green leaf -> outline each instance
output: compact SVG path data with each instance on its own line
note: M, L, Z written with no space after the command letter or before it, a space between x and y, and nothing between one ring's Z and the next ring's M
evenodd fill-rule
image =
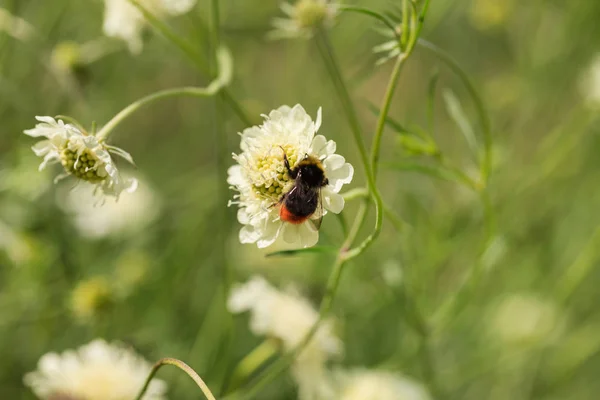
M439 79L439 71L435 70L429 82L428 87L428 103L427 112L428 130L433 133L434 131L435 107L435 98L437 86Z
M479 163L479 150L476 137L474 131L458 98L450 89L444 89L443 96L447 110L450 116L456 124L464 137L477 163Z
M278 257L276 256L286 257L298 255L320 253L334 253L338 251L337 247L327 246L316 246L307 248L288 250L282 250L267 254L265 257Z
M418 45L430 51L450 68L458 77L462 81L474 103L477 114L479 118L480 124L482 130L484 147L483 158L481 166L482 180L486 182L491 171L492 161L492 140L491 123L490 118L482 99L476 89L469 76L453 58L453 57L434 44L420 38L416 41Z

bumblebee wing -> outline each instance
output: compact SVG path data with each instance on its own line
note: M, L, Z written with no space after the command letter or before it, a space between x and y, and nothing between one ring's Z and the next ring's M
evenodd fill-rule
M319 230L321 226L324 213L323 206L323 201L322 196L320 188L318 191L318 201L316 210L312 217L311 216L310 222L316 230Z

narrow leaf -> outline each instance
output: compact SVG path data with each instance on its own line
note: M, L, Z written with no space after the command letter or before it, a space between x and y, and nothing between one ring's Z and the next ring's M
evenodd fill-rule
M476 162L479 162L479 151L476 137L474 131L458 98L450 89L444 89L443 96L448 113L458 127L465 139L474 157Z
M278 251L268 254L264 257L278 257L276 256L286 257L305 254L324 253L335 253L338 249L334 247L330 246L316 246L312 247L298 249L286 250Z

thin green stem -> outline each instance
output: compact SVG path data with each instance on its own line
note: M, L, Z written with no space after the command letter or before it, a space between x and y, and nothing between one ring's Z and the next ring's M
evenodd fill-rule
M346 5L342 5L338 7L340 11L352 12L361 14L369 16L374 18L385 24L392 32L397 39L399 39L395 24L391 20L385 16L379 13L367 8L358 6Z
M409 53L402 53L397 59L390 77L379 116L375 132L371 149L371 170L373 171L374 179L377 179L378 166L381 141L386 123L386 119L390 108L394 92L397 85L397 82L404 63L409 55Z
M221 87L209 87L205 88L189 87L183 87L181 88L176 88L163 90L152 94L136 101L125 108L116 115L98 132L97 136L98 140L105 140L114 128L136 111L145 106L160 100L172 97L186 96L193 97L209 97L215 94Z
M374 230L363 242L358 249L346 252L343 256L351 258L360 254L377 238L381 231L383 218L382 207L382 199L377 187L363 138L364 136L354 107L337 61L327 35L321 28L317 37L317 45L341 102L351 127L352 132L360 154L367 181L369 191L374 201L376 213L376 218Z
M135 400L141 400L148 388L154 376L161 367L165 365L172 365L184 371L187 375L191 377L204 394L208 400L216 400L214 396L208 387L199 375L189 366L182 361L172 358L164 358L155 363L146 380L143 387Z
M473 101L479 118L482 131L484 144L483 153L483 159L480 167L482 180L487 185L492 167L492 142L491 123L484 104L469 76L451 56L443 50L434 44L419 38L417 44L433 53L453 71L463 83Z
M366 146L364 142L364 136L362 128L358 119L356 111L341 73L341 70L334 54L333 49L326 33L323 29L320 29L316 38L317 47L323 59L328 72L333 83L345 114L349 123L355 142L358 148L361 159L369 185L369 190L373 191L374 183L368 160L368 154Z
M129 0L134 6L138 8L150 25L185 54L194 65L203 75L208 76L210 71L203 61L201 56L193 45L184 39L175 32L166 24L150 12L136 0ZM231 92L228 88L223 88L223 97L240 120L247 126L253 125L252 119L250 118L241 105L233 96Z
M403 0L402 3L402 23L401 44L403 49L406 49L406 47L408 43L408 33L409 35L408 26L408 19L409 9L408 5L410 0Z

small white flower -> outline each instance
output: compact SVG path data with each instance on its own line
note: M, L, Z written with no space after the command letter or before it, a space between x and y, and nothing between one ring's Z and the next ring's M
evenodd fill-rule
M556 305L536 295L528 293L511 294L504 297L494 308L490 314L490 321L489 330L491 335L509 345L525 346L541 344L553 339L561 333L563 322Z
M141 389L151 369L150 364L131 350L120 346L110 345L103 340L97 339L75 351L69 350L61 354L49 353L43 356L39 361L37 371L26 374L24 378L25 384L31 388L38 398L45 400L61 399L78 400L129 400L134 399ZM163 381L153 378L142 400L165 400L166 385Z
M139 54L143 48L142 33L146 23L143 14L128 0L105 0L105 14L103 28L105 35L118 38L127 42L130 51L135 54ZM164 17L181 15L191 10L198 0L138 0L140 4L155 16L160 18Z
M281 10L286 14L287 18L278 18L274 19L273 24L275 30L268 35L273 39L284 38L293 38L300 37L307 38L311 37L315 30L319 25L332 26L338 13L339 6L329 0L299 0L294 5L284 2L281 5Z
M382 371L356 370L351 372L345 376L346 383L342 388L340 400L361 400L365 399L374 400L427 400L431 398L424 387L418 383L406 377L396 374L390 372Z
M261 277L255 277L244 284L235 286L231 292L228 302L228 308L230 312L235 313L250 311L250 329L254 334L278 339L287 351L296 347L316 322L318 318L318 314L308 301L291 291L285 292L277 290ZM331 384L327 379L326 361L332 357L340 355L343 350L341 341L334 335L332 321L323 321L313 338L294 362L292 374L298 385L301 399L314 399L329 396L333 389Z
M104 195L118 197L122 191L132 192L136 189L137 181L133 179L123 180L120 175L110 154L111 153L118 155L133 164L131 156L122 149L108 145L94 136L81 131L78 127L53 118L45 116L35 118L41 122L34 128L23 132L31 137L47 137L32 147L35 154L44 158L38 169L42 170L49 164L61 162L66 172L55 180L71 175L95 185L95 190L101 191Z
M598 54L584 73L580 80L580 91L584 97L588 106L593 109L600 109L600 54Z
M271 112L265 119L264 125L248 128L241 133L241 154L234 154L234 159L239 163L229 168L228 183L238 192L231 204L239 204L238 217L239 222L244 225L239 236L241 243L256 243L260 249L273 244L278 237L295 247L307 247L315 245L318 240L318 231L309 220L299 224L284 223L279 216L279 204L282 196L292 188L294 182L287 174L284 164L284 151L292 168L307 155L316 157L322 161L328 184L320 190L324 209L337 214L341 212L344 206L344 199L339 193L343 185L351 182L354 170L351 164L345 162L344 157L335 154L336 143L320 135L315 135L321 124L321 109L319 109L315 123L299 104L293 107L283 106ZM311 217L320 218L319 212Z
M158 214L159 208L159 200L146 182L138 179L138 185L136 191L119 199L106 198L101 208L96 206L93 193L83 184L71 190L60 193L57 202L60 207L67 213L71 214L74 225L81 234L87 238L96 239L112 236L119 236L138 233L154 221Z

